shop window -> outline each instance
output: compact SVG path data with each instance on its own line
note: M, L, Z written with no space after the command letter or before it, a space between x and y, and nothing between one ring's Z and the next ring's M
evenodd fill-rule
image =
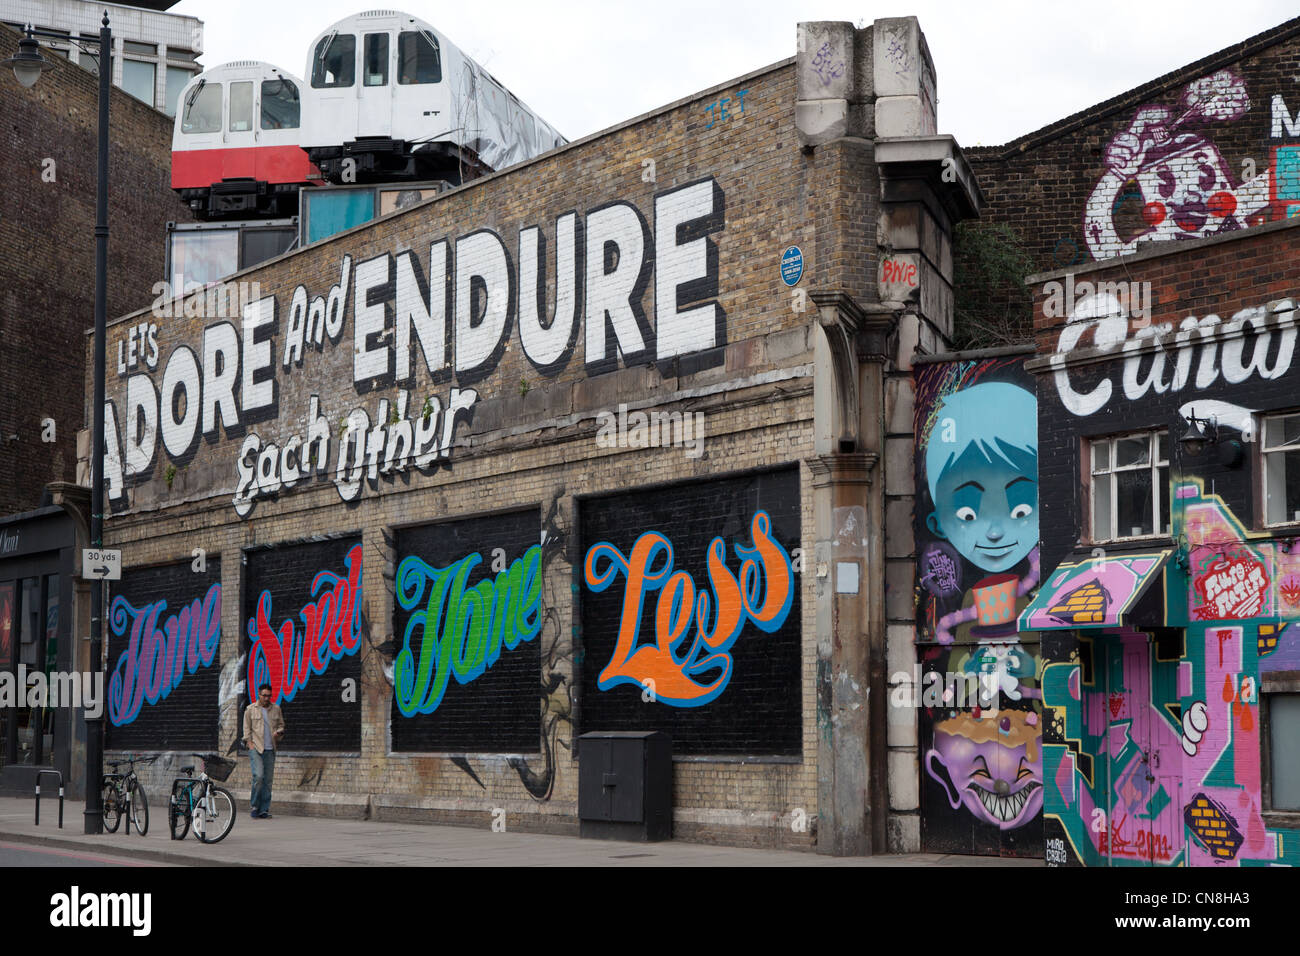
M311 82L313 88L345 88L353 86L355 73L356 37L350 34L341 35L333 32L318 43L314 52Z
M1260 700L1262 724L1261 745L1263 749L1264 787L1264 811L1287 815L1286 825L1300 825L1300 761L1296 761L1294 742L1300 734L1300 672L1288 672L1284 674L1262 675Z
M1300 522L1300 412L1268 417L1263 422L1261 447L1263 483L1263 496L1266 524L1273 525Z
M1162 430L1091 440L1090 445L1091 539L1096 542L1142 538L1169 534L1167 433Z

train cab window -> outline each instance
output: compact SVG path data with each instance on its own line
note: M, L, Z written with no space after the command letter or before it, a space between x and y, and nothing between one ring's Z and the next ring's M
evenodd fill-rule
M211 133L220 131L222 115L222 84L200 81L200 85L188 94L182 120L182 133Z
M263 80L261 88L261 112L260 121L262 130L278 130L299 128L300 122L300 99L298 89L294 83L284 78L277 78L270 80Z
M344 88L353 86L355 78L356 38L350 34L340 34L334 32L322 39L318 44L314 53L311 83L313 88Z
M367 87L388 85L389 54L389 35L385 33L371 33L364 36L363 82Z
M404 31L399 34L398 83L404 85L437 83L441 81L441 62L436 39L426 31Z
M253 130L253 84L250 80L230 83L229 110L229 132L243 132Z

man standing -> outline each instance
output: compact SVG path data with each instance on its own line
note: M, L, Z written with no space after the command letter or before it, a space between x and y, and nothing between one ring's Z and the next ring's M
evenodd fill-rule
M275 747L284 732L284 722L280 707L271 703L272 688L270 684L262 684L258 689L258 702L245 709L243 720L243 740L249 751L252 775L251 800L251 818L256 819L271 818L269 810L275 758Z

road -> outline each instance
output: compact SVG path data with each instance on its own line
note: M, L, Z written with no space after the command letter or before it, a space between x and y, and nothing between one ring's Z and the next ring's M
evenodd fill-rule
M66 849L60 849L13 842L0 842L0 867L128 867L169 866L173 864L157 864L133 858Z

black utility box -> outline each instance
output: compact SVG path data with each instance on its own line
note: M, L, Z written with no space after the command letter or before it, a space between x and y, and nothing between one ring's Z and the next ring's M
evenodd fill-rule
M662 732L592 732L579 736L579 812L581 837L649 842L672 839L672 781L671 736Z

